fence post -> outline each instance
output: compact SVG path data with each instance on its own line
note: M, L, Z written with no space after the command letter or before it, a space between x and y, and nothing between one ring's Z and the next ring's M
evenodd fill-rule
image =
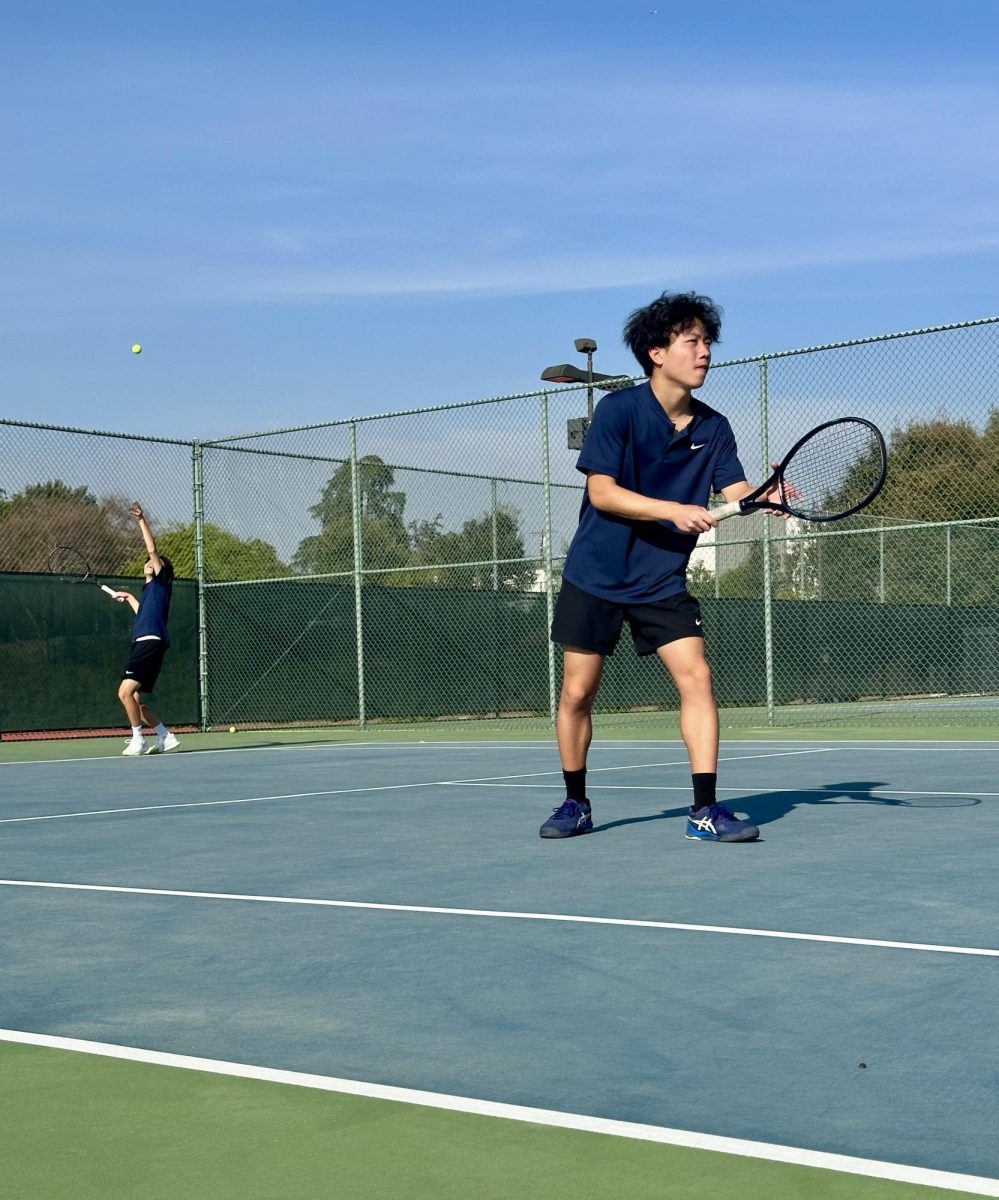
M544 533L543 561L546 598L547 624L550 630L554 609L552 559L552 524L548 392L541 392L541 409L543 468ZM554 643L548 637L549 718L554 727L556 716L556 664Z
M198 688L199 728L203 733L209 729L208 665L207 642L206 589L204 551L204 495L203 472L203 448L199 439L192 441L193 501L195 574L196 580L198 635Z
M879 531L879 587L878 594L880 603L885 603L885 539L884 530Z
M493 562L492 567L492 584L494 592L499 590L498 515L497 511L498 499L497 481L494 477L491 481L491 549Z
M358 723L361 728L366 727L366 709L364 663L363 602L362 592L363 574L363 538L361 518L361 486L357 447L357 426L355 420L349 424L353 540L355 616L358 701Z
M946 606L950 607L952 604L952 550L951 527L948 525L945 531L946 545Z
M765 670L766 687L767 723L770 727L775 724L773 640L772 578L771 563L771 536L769 519L764 513L762 538ZM768 411L768 374L767 359L764 355L759 361L760 415L762 466L762 478L767 478L771 472L769 448Z

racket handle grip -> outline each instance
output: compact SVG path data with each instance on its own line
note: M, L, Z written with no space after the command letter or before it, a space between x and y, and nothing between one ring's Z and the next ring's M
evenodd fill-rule
M736 500L710 510L711 514L717 522L736 515L742 514L742 501Z
M108 595L113 596L117 593L113 589L104 584L100 584L101 590L108 594Z

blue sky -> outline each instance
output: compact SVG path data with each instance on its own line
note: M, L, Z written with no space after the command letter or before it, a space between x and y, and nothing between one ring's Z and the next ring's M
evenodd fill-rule
M575 359L573 337L598 339L597 369L634 370L619 335L626 313L664 289L707 291L727 312L720 359L999 313L999 5L996 0L758 3L657 7L657 0L512 0L506 4L187 1L83 4L36 0L6 12L0 60L0 111L4 148L0 206L2 417L184 437L209 436L529 390L546 364Z

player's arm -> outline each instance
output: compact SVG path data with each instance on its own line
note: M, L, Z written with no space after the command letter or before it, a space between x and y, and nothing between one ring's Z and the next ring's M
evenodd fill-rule
M119 603L127 603L132 609L134 613L138 613L139 601L132 593L125 591L115 591L112 598Z
M157 552L154 538L140 503L136 501L131 505L131 510L137 521L144 540L147 553L155 575L159 575L162 568L162 561Z
M722 488L721 493L727 502L737 501L753 493L755 487L744 480ZM769 490L762 495L760 499L768 499L781 500L779 485L775 483ZM799 494L793 485L789 488L795 495ZM775 515L782 515L786 518L787 514L775 513ZM773 462L772 466L776 468L779 464Z
M702 533L718 524L706 507L650 498L620 486L613 476L591 472L587 478L587 489L591 504L600 511L634 520L667 521L684 533Z
M754 487L744 480L726 486L721 489L721 493L727 502L731 502L739 500L752 493Z
M731 503L742 499L754 493L755 486L746 481L743 473L744 469L739 459L735 439L729 424L725 421L719 436L718 452L713 483L714 489L722 495L727 503ZM766 498L778 498L776 485L770 492L766 493Z

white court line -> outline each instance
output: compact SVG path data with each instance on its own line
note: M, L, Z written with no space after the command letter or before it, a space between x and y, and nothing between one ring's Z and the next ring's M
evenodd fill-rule
M886 790L873 790L867 794L875 798L902 795L940 797L999 798L999 792L920 791L902 788L893 788ZM587 783L587 789L597 790L654 791L658 792L673 791L690 793L691 785L657 785ZM840 796L851 792L850 788L792 788L766 787L766 793L808 795L815 794ZM490 782L461 781L465 783L475 782L475 786L484 787L522 789L544 789L564 791L564 784L526 784ZM748 792L755 793L761 789L717 785L717 791L743 795ZM452 783L441 783L442 787L458 786Z
M328 749L347 750L359 747L385 749L412 749L419 746L430 748L442 746L457 747L493 747L500 749L512 747L544 750L550 754L555 747L554 733L534 739L521 741L500 739L426 739L387 742L379 741L283 743L275 745L259 746L207 748L183 753L158 756L158 761L190 761L191 756L267 753L284 750L321 750ZM651 751L674 746L681 748L684 744L681 739L656 740L652 739L611 739L603 738L600 745L591 746L591 753L618 747L646 748ZM125 757L119 752L108 755L76 757L70 756L49 759L0 761L0 767L47 765L65 763L84 764L98 762L114 762ZM766 740L759 743L770 745L798 745L803 743Z
M0 824L24 823L126 813L239 805L268 801L278 801L325 796L348 795L426 787L442 786L450 782L461 783L467 781L434 781L427 783L393 784L389 785L273 795L244 798L125 807L100 810L93 810L0 819Z
M290 1086L539 1125L783 1163L986 1196L999 1197L999 1180L781 1145L519 1105L220 1060L216 1060L79 1039L0 1029L0 1041Z
M207 755L262 753L286 750L350 749L356 747L376 747L382 749L411 749L417 746L493 747L500 749L510 747L551 749L554 745L554 733L536 739L517 741L502 739L424 739L394 742L375 741L290 743L274 745L205 749L164 756L173 761L188 761L188 756L196 754L200 757ZM847 750L854 746L885 746L932 753L947 751L972 753L984 749L999 749L999 742L962 740L933 745L931 737L917 742L888 739L838 739L830 737L793 740L766 738L728 739L728 743L747 742L762 745L802 745L810 742L829 741L837 744L821 748L829 750ZM590 753L621 747L656 749L684 745L680 739L618 739L602 736L590 748ZM124 757L119 752L111 755L23 760L0 760L0 767L17 767L66 763L78 766L88 763L118 761Z
M448 916L569 923L700 933L722 934L774 939L993 958L999 958L999 949L914 943L890 940L857 938L843 936L610 917L410 905L311 898L162 889L60 882L0 879L0 887L29 888L192 899L200 900L245 902Z
M240 805L269 801L278 801L325 796L356 795L377 792L488 783L498 781L539 778L560 774L560 769L548 771L452 780L439 780L381 785L357 788L334 789L288 794L281 794L244 798L122 807L99 810L85 810L66 813L44 814L11 818L0 818L0 824L28 823L127 813ZM590 773L689 765L689 760L685 758L673 762L651 763L592 769ZM832 748L735 757L721 761L744 761L748 759L779 757L790 755L830 752Z
M520 743L484 741L480 743L469 741L430 741L420 740L404 742L361 741L357 742L323 742L291 743L263 746L232 747L208 749L156 756L158 761L190 761L190 757L196 754L199 758L205 755L237 754L286 750L352 749L358 747L376 747L380 749L411 749L415 746L451 745L455 746L482 745L544 747L550 749L553 742L540 740ZM120 752L110 755L75 757L70 756L58 758L16 761L0 761L0 766L28 766L67 763L79 764L116 761L125 757Z

